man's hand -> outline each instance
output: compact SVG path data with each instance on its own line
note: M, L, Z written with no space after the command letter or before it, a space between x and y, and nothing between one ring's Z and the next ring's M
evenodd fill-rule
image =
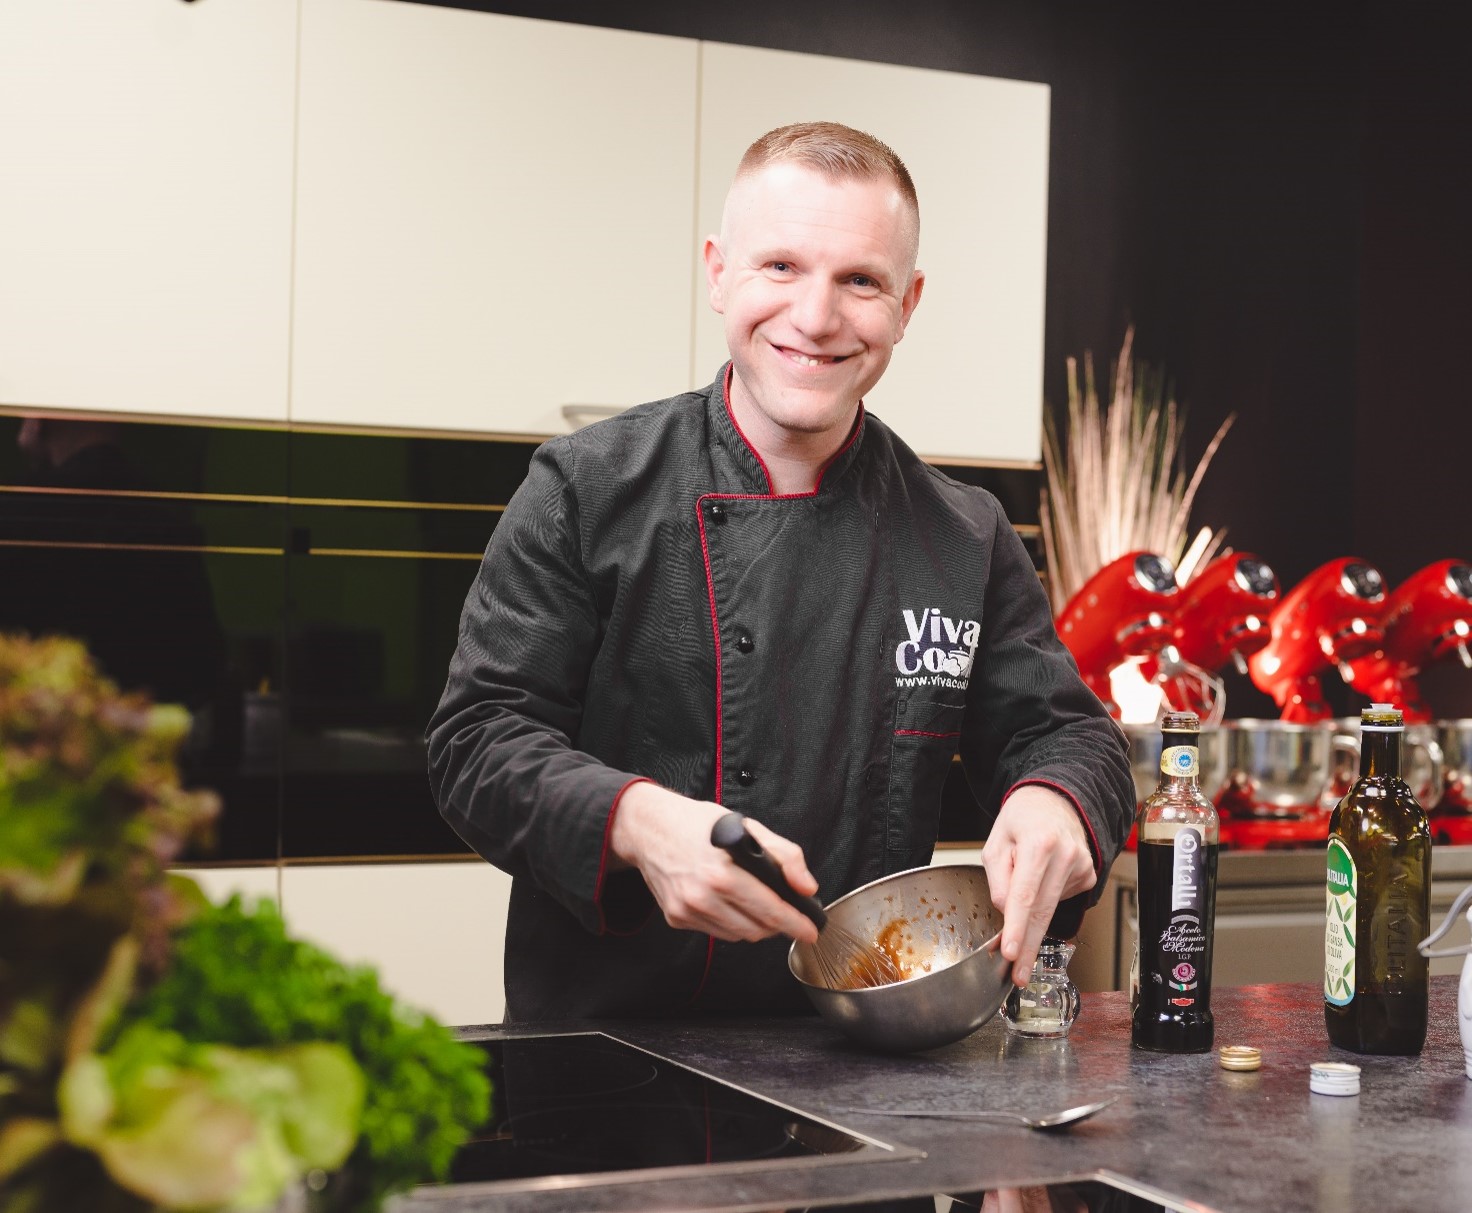
M709 841L713 824L728 811L715 803L696 801L649 782L630 785L619 799L610 835L610 847L620 866L637 867L671 927L698 931L724 940L753 942L779 934L805 942L816 942L817 930L813 923L756 879L740 869L725 852ZM747 830L778 864L790 884L800 893L816 894L817 882L806 866L801 848L748 818Z
M1027 985L1040 943L1059 901L1093 888L1096 878L1092 857L1079 813L1066 798L1046 786L1029 784L1016 789L1003 804L981 855L995 905L1003 911L1002 956L1014 962L1012 977L1018 987Z

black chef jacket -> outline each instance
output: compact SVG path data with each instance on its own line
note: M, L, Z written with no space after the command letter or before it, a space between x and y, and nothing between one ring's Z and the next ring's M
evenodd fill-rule
M513 876L505 964L508 1019L808 1010L785 962L786 940L730 944L668 926L636 871L609 871L608 832L620 792L639 778L748 814L801 845L825 902L880 876L930 862L936 837L943 781L958 750L988 822L1018 783L1046 783L1076 803L1101 877L1093 893L1061 905L1054 928L1071 934L1129 830L1135 797L1122 734L1084 683L1054 630L1049 604L1028 554L990 493L954 482L920 460L888 427L861 409L852 434L809 494L774 496L762 459L744 439L728 406L729 366L710 388L642 406L542 445L494 533L466 602L444 696L428 728L431 783L443 816L472 848Z

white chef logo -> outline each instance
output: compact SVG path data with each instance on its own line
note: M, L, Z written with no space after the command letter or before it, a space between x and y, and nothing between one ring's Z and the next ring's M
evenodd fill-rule
M933 607L928 607L917 617L914 611L907 609L902 611L907 638L898 644L895 655L899 685L937 685L965 689L968 685L980 633L979 623L973 620L952 620Z

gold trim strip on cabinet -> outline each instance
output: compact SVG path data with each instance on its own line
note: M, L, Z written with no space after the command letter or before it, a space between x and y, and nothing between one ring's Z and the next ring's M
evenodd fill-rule
M27 548L138 551L246 555L263 555L280 556L285 555L285 549L280 547L256 547L201 545L181 545L97 542L0 539L0 547L16 547Z
M306 554L312 556L402 558L479 561L483 559L484 553L435 552L408 550L389 550L342 548L326 548L310 547Z
M504 512L505 504L444 503L392 500L337 498L315 498L269 495L132 490L78 489L52 487L0 485L0 492L19 494L35 494L59 496L237 503L319 507L394 508L476 512Z

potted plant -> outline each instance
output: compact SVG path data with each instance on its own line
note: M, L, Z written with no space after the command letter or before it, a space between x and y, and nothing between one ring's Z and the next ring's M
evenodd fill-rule
M0 636L0 1210L86 1209L109 1213L156 1209L269 1210L295 1192L323 1210L374 1211L391 1192L443 1177L457 1148L487 1116L489 1092L478 1051L383 990L371 969L346 967L320 948L292 938L272 905L210 904L195 884L167 870L186 845L205 836L220 807L212 793L181 789L174 757L189 728L187 713L117 691L75 641Z

